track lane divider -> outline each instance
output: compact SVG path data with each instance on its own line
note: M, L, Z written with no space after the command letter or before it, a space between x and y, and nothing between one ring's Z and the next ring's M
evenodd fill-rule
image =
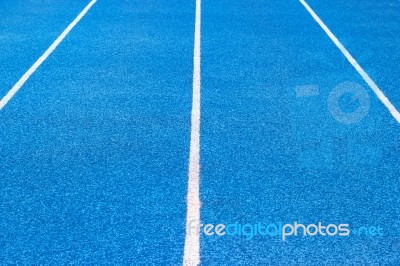
M29 69L8 92L0 101L0 110L2 110L7 104L21 88L26 82L30 77L40 66L54 51L57 47L64 39L86 14L89 10L98 0L92 0L69 25L44 53Z

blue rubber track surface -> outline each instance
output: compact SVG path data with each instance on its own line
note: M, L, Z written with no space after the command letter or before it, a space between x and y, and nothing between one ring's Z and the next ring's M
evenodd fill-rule
M61 265L70 264L109 264L176 265L182 262L185 222L188 148L189 144L193 46L194 4L183 5L178 1L138 1L118 3L111 1L99 1L92 9L0 114L1 149L0 248L0 264ZM42 4L48 6L50 18L56 20L59 9L68 9L60 20L69 22L58 29L60 33L87 3L78 2L60 7L58 1L49 1ZM26 12L41 8L39 2L33 1L33 6L24 6ZM10 60L2 63L2 68L14 63ZM31 26L27 20L25 27L28 35ZM53 41L50 35L48 45Z
M84 7L86 3L81 1L20 1L2 0L0 3L0 14L1 18L0 25L0 51L1 55L0 72L0 89L1 97L5 94L48 47L69 24L73 19Z
M187 181L191 123L195 1L172 0L166 1L145 0L123 1L99 0L0 113L0 265L181 265L185 241ZM201 49L201 165L200 188L202 224L254 224L258 223L349 224L351 229L374 226L383 227L383 236L351 235L347 237L291 236L284 241L279 237L257 235L247 240L245 236L200 236L201 265L400 265L400 126L360 76L299 1L257 0L242 1L202 0ZM396 107L400 109L399 72L400 52L400 2L395 0L371 1L344 0L328 1L308 0L309 4L377 84ZM0 1L0 98L8 91L81 11L89 1L15 1ZM360 100L344 94L336 103L331 94L345 87L357 88L368 103L363 116L350 123L344 123L338 110L348 114L359 108Z
M242 224L269 223L294 223L311 224L320 221L337 224L348 221L353 229L365 225L381 225L385 227L385 236L380 238L361 236L352 236L348 238L297 237L283 241L276 237L255 236L251 241L241 237L215 237L204 236L202 240L203 262L207 265L363 265L371 264L396 265L400 258L398 249L399 237L399 157L398 125L323 31L299 3L290 1L257 1L245 2L221 0L205 2L203 10L203 74L202 165L202 219L204 223L238 223ZM344 82L356 82L363 85L370 96L370 108L368 116L358 123L346 125L337 122L328 111L327 100L331 89ZM319 86L320 95L312 97L296 97L296 87L309 84ZM399 68L392 60L391 71L395 71Z

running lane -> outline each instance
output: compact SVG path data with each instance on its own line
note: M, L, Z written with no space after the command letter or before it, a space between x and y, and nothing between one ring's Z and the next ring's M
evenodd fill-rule
M5 0L0 2L0 52L1 56L0 67L0 90L1 98L12 87L25 72L37 59L69 24L84 7L87 3L80 1L56 1L52 0L44 1L17 1Z
M189 150L193 57L194 3L185 1L125 1L119 2L102 0L97 2L81 21L0 113L0 156L2 160L0 167L0 264L38 265L43 264L84 264L177 265L182 262L185 232L187 169ZM69 23L75 17L68 17Z
M348 223L352 232L348 237L292 236L283 241L278 237L257 235L248 240L243 236L201 236L201 259L204 265L363 265L367 264L394 265L399 264L399 169L398 165L400 128L396 121L363 81L359 75L298 1L270 1L262 0L240 1L217 0L203 2L202 25L202 65L201 176L202 223L273 224L298 222L306 225L320 222L324 225ZM382 226L384 235L371 237L354 231L363 226Z
M348 1L341 0L335 1L329 1L325 3L319 1L311 0L307 2L313 8L348 49L364 69L375 81L382 90L391 100L396 107L400 110L400 81L399 76L400 54L400 12L400 1L396 0L370 1L358 1L354 0Z

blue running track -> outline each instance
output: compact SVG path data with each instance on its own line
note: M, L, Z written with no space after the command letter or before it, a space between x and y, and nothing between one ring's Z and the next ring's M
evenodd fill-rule
M190 147L196 1L171 0L167 1L143 0L122 1L98 0L88 12L0 112L0 265L183 265L186 231L189 147ZM400 125L342 53L299 1L259 0L240 1L224 0L201 0L201 49L200 210L202 224L318 224L349 224L350 236L289 236L283 241L281 236L259 235L209 236L200 231L200 265L400 265ZM392 104L400 111L400 2L396 0L346 0L325 1L306 1L376 83ZM0 100L87 5L90 1L22 0L1 0L0 6ZM363 233L362 229L383 228L383 234Z

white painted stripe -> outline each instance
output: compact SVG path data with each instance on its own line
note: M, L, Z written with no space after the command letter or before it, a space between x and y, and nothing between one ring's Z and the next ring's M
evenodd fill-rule
M48 57L57 47L82 18L83 18L90 8L95 4L97 0L92 0L81 12L72 22L62 33L52 44L45 52L31 67L18 81L5 96L1 99L0 104L0 111L5 106L20 89L30 77L37 69Z
M188 177L187 204L186 231L184 251L183 265L188 266L200 265L200 233L198 230L200 223L200 204L199 188L200 172L200 97L201 79L200 58L201 30L201 0L196 0L195 31L194 45L193 88L191 122L191 130L190 151ZM192 230L192 225L195 230Z
M348 51L341 43L337 38L324 23L312 9L304 0L300 0L300 1L314 19L321 27L330 38L340 50L347 59L373 91L379 99L385 106L389 111L394 118L400 123L400 114L395 107L384 94L381 90L376 84L363 69Z

